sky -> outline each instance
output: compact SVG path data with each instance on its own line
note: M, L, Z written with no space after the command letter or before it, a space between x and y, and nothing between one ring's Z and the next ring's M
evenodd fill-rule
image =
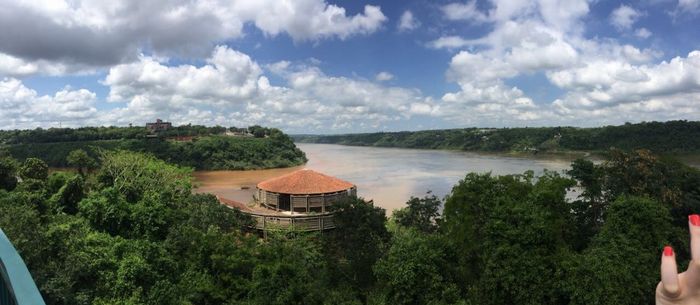
M56 0L0 0L0 129L143 125L158 118L175 123L244 127L255 124L279 128L289 133L315 133L320 134L471 127L596 126L646 121L700 120L700 0L584 1L571 0L403 1L250 0L136 0L108 1Z

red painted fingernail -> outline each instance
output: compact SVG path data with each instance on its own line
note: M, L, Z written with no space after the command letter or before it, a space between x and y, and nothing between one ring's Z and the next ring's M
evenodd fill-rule
M688 216L690 223L695 226L700 226L700 216L696 214L693 214Z
M663 255L666 256L672 256L674 253L672 247L668 246L665 246L663 251Z

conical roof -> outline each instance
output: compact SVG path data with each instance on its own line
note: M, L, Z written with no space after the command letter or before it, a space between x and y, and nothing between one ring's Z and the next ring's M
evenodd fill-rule
M274 178L258 183L257 187L264 190L277 193L297 195L304 194L314 194L329 193L341 191L354 187L352 183L333 177L308 169L303 169L278 177Z

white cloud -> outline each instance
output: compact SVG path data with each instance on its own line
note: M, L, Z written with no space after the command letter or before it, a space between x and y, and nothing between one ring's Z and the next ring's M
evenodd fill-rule
M75 126L87 124L98 113L95 107L96 99L96 94L85 89L73 90L67 88L60 90L54 96L45 95L41 96L35 91L26 87L20 80L13 78L5 78L0 80L0 122L0 128L7 129L31 128L41 126L56 126L60 124L64 126Z
M101 120L121 125L133 122L141 123L156 117L166 118L178 124L189 123L235 125L260 124L280 127L294 131L324 131L361 126L371 128L417 115L435 115L439 108L431 99L423 97L419 90L385 86L362 79L328 76L315 66L287 61L282 61L265 66L266 70L284 79L285 85L272 85L260 66L247 55L225 47L217 47L204 66L181 65L171 66L150 57L142 57L139 62L119 65L111 69L103 83L111 88L108 100L125 105L105 114ZM385 72L377 74L378 78L388 78L391 74Z
M311 40L316 40L324 38L336 37L344 39L354 35L372 33L379 29L387 19L378 6L365 5L363 13L352 16L347 16L345 8L327 3L323 0L288 0L284 1L274 0L252 0L234 2L232 13L241 17L245 21L252 21L259 28L267 34L274 35L284 32L288 33L296 41Z
M559 102L563 106L573 108L598 108L610 105L625 103L635 103L653 98L658 100L678 94L696 92L700 92L700 51L692 51L686 58L677 57L668 62L664 61L656 65L642 65L636 66L621 62L597 62L578 69L558 72L552 76L553 82L559 86L571 89L565 98Z
M472 44L470 41L458 36L445 36L437 39L428 43L429 47L437 49L457 49Z
M466 3L450 3L441 7L441 9L445 17L449 20L461 20L468 21L476 23L481 23L489 21L489 16L482 12L477 9L475 0L472 0Z
M183 65L172 67L158 61L151 57L141 57L138 62L118 65L111 68L103 83L111 88L107 99L112 102L127 102L132 107L136 107L156 109L168 109L172 112L178 112L190 107L213 106L224 107L243 103L247 99L253 97L258 89L258 82L263 70L247 55L226 47L218 46L207 60L207 64L200 67L189 65Z
M468 12L483 14L493 27L493 31L482 37L470 39L454 36L444 36L430 43L432 48L468 49L453 56L446 74L448 80L458 84L461 90L444 94L439 105L443 117L462 124L481 125L537 125L570 124L579 125L618 124L623 122L656 119L700 118L700 108L695 105L700 92L700 51L691 52L686 58L678 57L667 62L655 63L663 54L658 50L640 48L608 38L586 38L579 26L588 9L587 1L552 1L524 2L492 1L493 8L479 13L474 3L452 5ZM542 72L551 83L565 92L559 99L535 103L521 88L507 85L507 81L517 76L527 76ZM636 20L641 17L642 13L623 5L612 14L609 21L621 29L632 29ZM649 37L652 33L643 27L634 33L641 38ZM565 11L557 14L559 8ZM453 15L451 19L460 19Z
M408 10L405 10L401 16L397 25L398 30L402 32L406 32L414 30L420 27L421 23L414 17L412 12Z
M380 81L388 81L394 79L395 77L394 75L388 72L384 71L377 73L375 77L375 80Z
M477 23L490 22L501 23L507 21L529 19L537 18L546 24L560 30L565 31L574 30L579 28L580 18L588 13L589 10L588 1L576 0L549 0L527 1L495 0L490 1L493 7L487 11L480 10L477 6L475 0L464 3L451 3L441 7L442 12L448 20L465 20Z
M700 0L678 0L678 8L682 11L693 13L696 13L700 11Z
M631 7L626 5L622 4L610 14L610 23L614 26L619 30L625 30L630 29L633 25L643 14Z
M646 39L650 37L652 34L648 29L644 28L640 28L635 31L635 36L642 39Z
M98 2L82 0L3 2L0 17L0 54L18 59L25 63L23 73L33 70L42 74L45 69L29 67L25 65L42 65L41 61L67 66L66 71L82 70L86 67L105 67L116 64L137 61L140 53L146 50L157 56L200 57L210 52L215 43L242 37L245 24L252 24L268 36L287 34L296 41L314 41L333 38L346 39L351 36L369 34L379 30L387 19L378 6L366 5L361 13L348 14L344 8L321 0L240 0L236 1L216 0L172 1L159 0L147 1L134 0ZM61 73L55 69L46 73Z

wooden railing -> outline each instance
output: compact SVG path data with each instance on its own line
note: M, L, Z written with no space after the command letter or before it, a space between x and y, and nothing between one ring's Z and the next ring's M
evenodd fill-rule
M291 229L299 231L319 231L336 228L333 219L333 215L328 213L315 215L293 215L295 216L259 214L247 211L243 213L250 214L255 221L255 229L268 230Z
M23 305L27 304L32 305L46 305L33 279L21 257L2 230L0 228L0 304L5 305Z

